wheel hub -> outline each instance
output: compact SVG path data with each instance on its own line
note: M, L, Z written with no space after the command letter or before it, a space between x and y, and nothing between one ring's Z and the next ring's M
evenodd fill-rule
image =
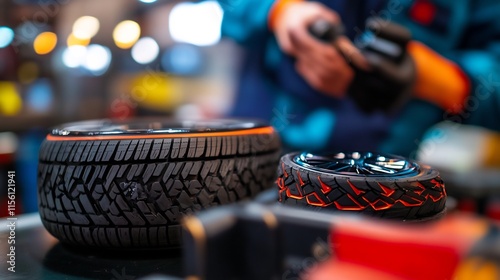
M392 155L378 154L367 152L337 153L330 155L318 155L304 152L294 157L294 162L306 168L317 171L347 175L352 176L376 176L380 177L409 176L413 176L419 174L419 168L418 164L409 161L402 157Z

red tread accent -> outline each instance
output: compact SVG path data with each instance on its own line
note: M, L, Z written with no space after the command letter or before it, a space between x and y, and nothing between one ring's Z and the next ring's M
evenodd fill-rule
M312 193L306 197L306 201L307 201L309 205L315 206L324 207L331 205L331 204L332 203L328 204L321 199L316 193ZM316 197L315 198L320 202L314 202L310 201L309 197L312 195Z
M323 182L322 181L320 177L321 176L318 176L318 180L320 183L321 189L322 187L322 192L325 194L329 193L332 189L331 187L327 185Z
M286 188L286 193L287 197L300 200L301 199L305 198L304 197L301 193L298 185L296 185L297 187L297 189L299 193L298 197L297 195L295 195L291 194L291 192L289 188Z
M395 190L385 186L383 184L379 183L376 183L380 186L384 193L382 194L385 195L387 197L389 197L394 194Z
M285 165L282 161L281 166L282 170L285 177L286 178L290 177L288 176L290 175L286 172Z
M413 200L417 202L415 203L410 203L403 200L399 200L395 201L398 202L398 201L404 205L404 206L409 207L414 207L423 205L424 201L420 201L414 198L410 198L412 197L409 198Z
M366 201L373 209L377 211L390 209L390 208L394 205L387 202L383 201L379 199L378 199L374 202L373 203L368 200L364 197L361 198ZM380 202L386 204L382 206L375 206Z
M341 210L350 211L357 211L362 210L366 208L366 206L363 206L359 204L355 198L354 198L349 194L346 195L350 198L348 199L352 200L357 206L358 207L348 206L344 206L340 205L336 200L334 203L337 208L337 209Z
M305 184L301 176L300 171L297 171L298 179L301 187L305 185Z
M355 193L355 194L359 196L361 194L365 192L363 191L358 189L355 185L350 182L350 180L347 180L347 181L349 185Z

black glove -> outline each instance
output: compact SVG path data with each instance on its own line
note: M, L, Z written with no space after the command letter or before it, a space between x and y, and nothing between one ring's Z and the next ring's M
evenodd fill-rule
M406 47L411 38L410 32L405 28L399 25L377 18L371 18L367 20L367 30L355 44L359 48L366 58L371 67L371 71L365 71L350 63L351 66L355 69L356 75L347 93L364 112L371 112L377 110L383 110L387 112L392 112L396 110L410 97L412 88L416 75L415 66L413 61L406 51ZM335 40L342 34L344 30L342 26L336 26L324 20L319 20L310 27L311 34L320 40L331 43L335 46ZM346 61L351 62L347 57Z

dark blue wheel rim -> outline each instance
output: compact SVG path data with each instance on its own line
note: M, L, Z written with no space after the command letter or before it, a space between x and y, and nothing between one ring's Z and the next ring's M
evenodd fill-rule
M330 155L319 155L305 152L294 156L293 161L301 166L310 170L349 176L378 177L409 177L418 175L420 169L417 163L408 161L404 157L366 152L335 153Z

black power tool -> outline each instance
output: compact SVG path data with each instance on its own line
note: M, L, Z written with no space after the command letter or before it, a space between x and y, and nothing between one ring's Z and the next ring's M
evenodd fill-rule
M338 37L344 34L344 27L324 20L318 20L310 26L309 31L314 37L333 46L340 52L355 71L355 78L348 90L348 94L364 112L372 112L378 110L389 112L394 112L409 98L416 74L414 63L407 51L407 46L411 39L411 32L402 26L379 18L374 17L367 20L366 29L354 43L358 47L369 63L371 70L367 71L361 69L352 63L350 58L339 49L335 43Z

